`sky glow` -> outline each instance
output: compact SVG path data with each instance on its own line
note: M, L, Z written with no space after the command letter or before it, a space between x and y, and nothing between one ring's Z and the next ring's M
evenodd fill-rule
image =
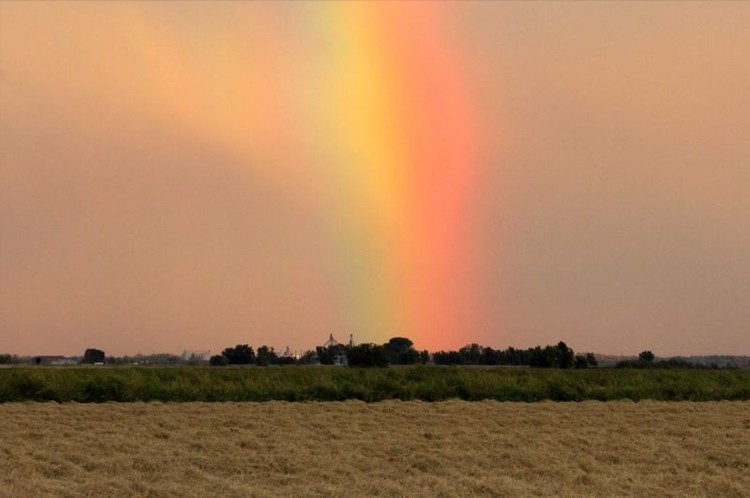
M343 341L351 332L358 342L384 342L392 336L410 336L420 349L458 348L472 341L504 349L565 341L576 350L618 354L650 349L660 354L750 354L750 34L749 3L381 2L114 2L1 2L0 7L0 352L27 354L81 354L88 346L119 354L223 348L238 343L305 349L322 343L331 332Z

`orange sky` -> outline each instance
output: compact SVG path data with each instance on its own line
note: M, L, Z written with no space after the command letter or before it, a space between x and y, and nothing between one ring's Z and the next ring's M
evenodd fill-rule
M480 2L392 4L316 3L0 2L0 352L23 354L80 354L89 346L114 354L221 348L240 343L306 350L329 336L381 342L394 335L415 337L418 348L457 348L472 341L495 347L525 347L564 340L577 351L633 354L648 348L659 354L750 354L750 33L750 4L738 2L642 3Z

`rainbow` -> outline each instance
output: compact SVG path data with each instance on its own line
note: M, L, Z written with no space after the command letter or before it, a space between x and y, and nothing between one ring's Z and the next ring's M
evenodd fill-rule
M333 270L324 280L335 289L335 306L340 336L353 332L360 341L381 341L396 335L411 337L419 348L461 347L473 333L476 290L474 262L477 236L468 216L476 186L476 118L470 82L446 28L453 6L440 2L325 2L300 4L224 3L225 21L235 28L206 22L206 37L185 39L178 27L155 23L148 3L131 7L132 41L147 67L145 84L155 91L153 115L242 160L251 176L288 195L291 202L306 202L326 223L325 241Z

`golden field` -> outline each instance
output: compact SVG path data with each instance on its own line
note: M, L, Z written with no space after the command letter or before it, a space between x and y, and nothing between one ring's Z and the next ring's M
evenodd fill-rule
M0 496L297 496L512 496L525 495L568 496L750 496L750 402L645 402L517 403L448 401L437 403L389 401L370 404L350 401L298 403L108 403L102 404L0 403Z

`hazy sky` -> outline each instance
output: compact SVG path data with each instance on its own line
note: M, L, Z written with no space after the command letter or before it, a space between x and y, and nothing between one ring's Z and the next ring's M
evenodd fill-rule
M24 354L81 354L87 346L121 354L222 348L240 343L306 349L322 343L331 332L341 341L382 342L396 335L411 337L419 348L457 348L474 341L495 347L525 347L564 340L577 351L633 354L649 348L658 355L750 353L750 2L438 2L432 3L0 2L0 352Z

